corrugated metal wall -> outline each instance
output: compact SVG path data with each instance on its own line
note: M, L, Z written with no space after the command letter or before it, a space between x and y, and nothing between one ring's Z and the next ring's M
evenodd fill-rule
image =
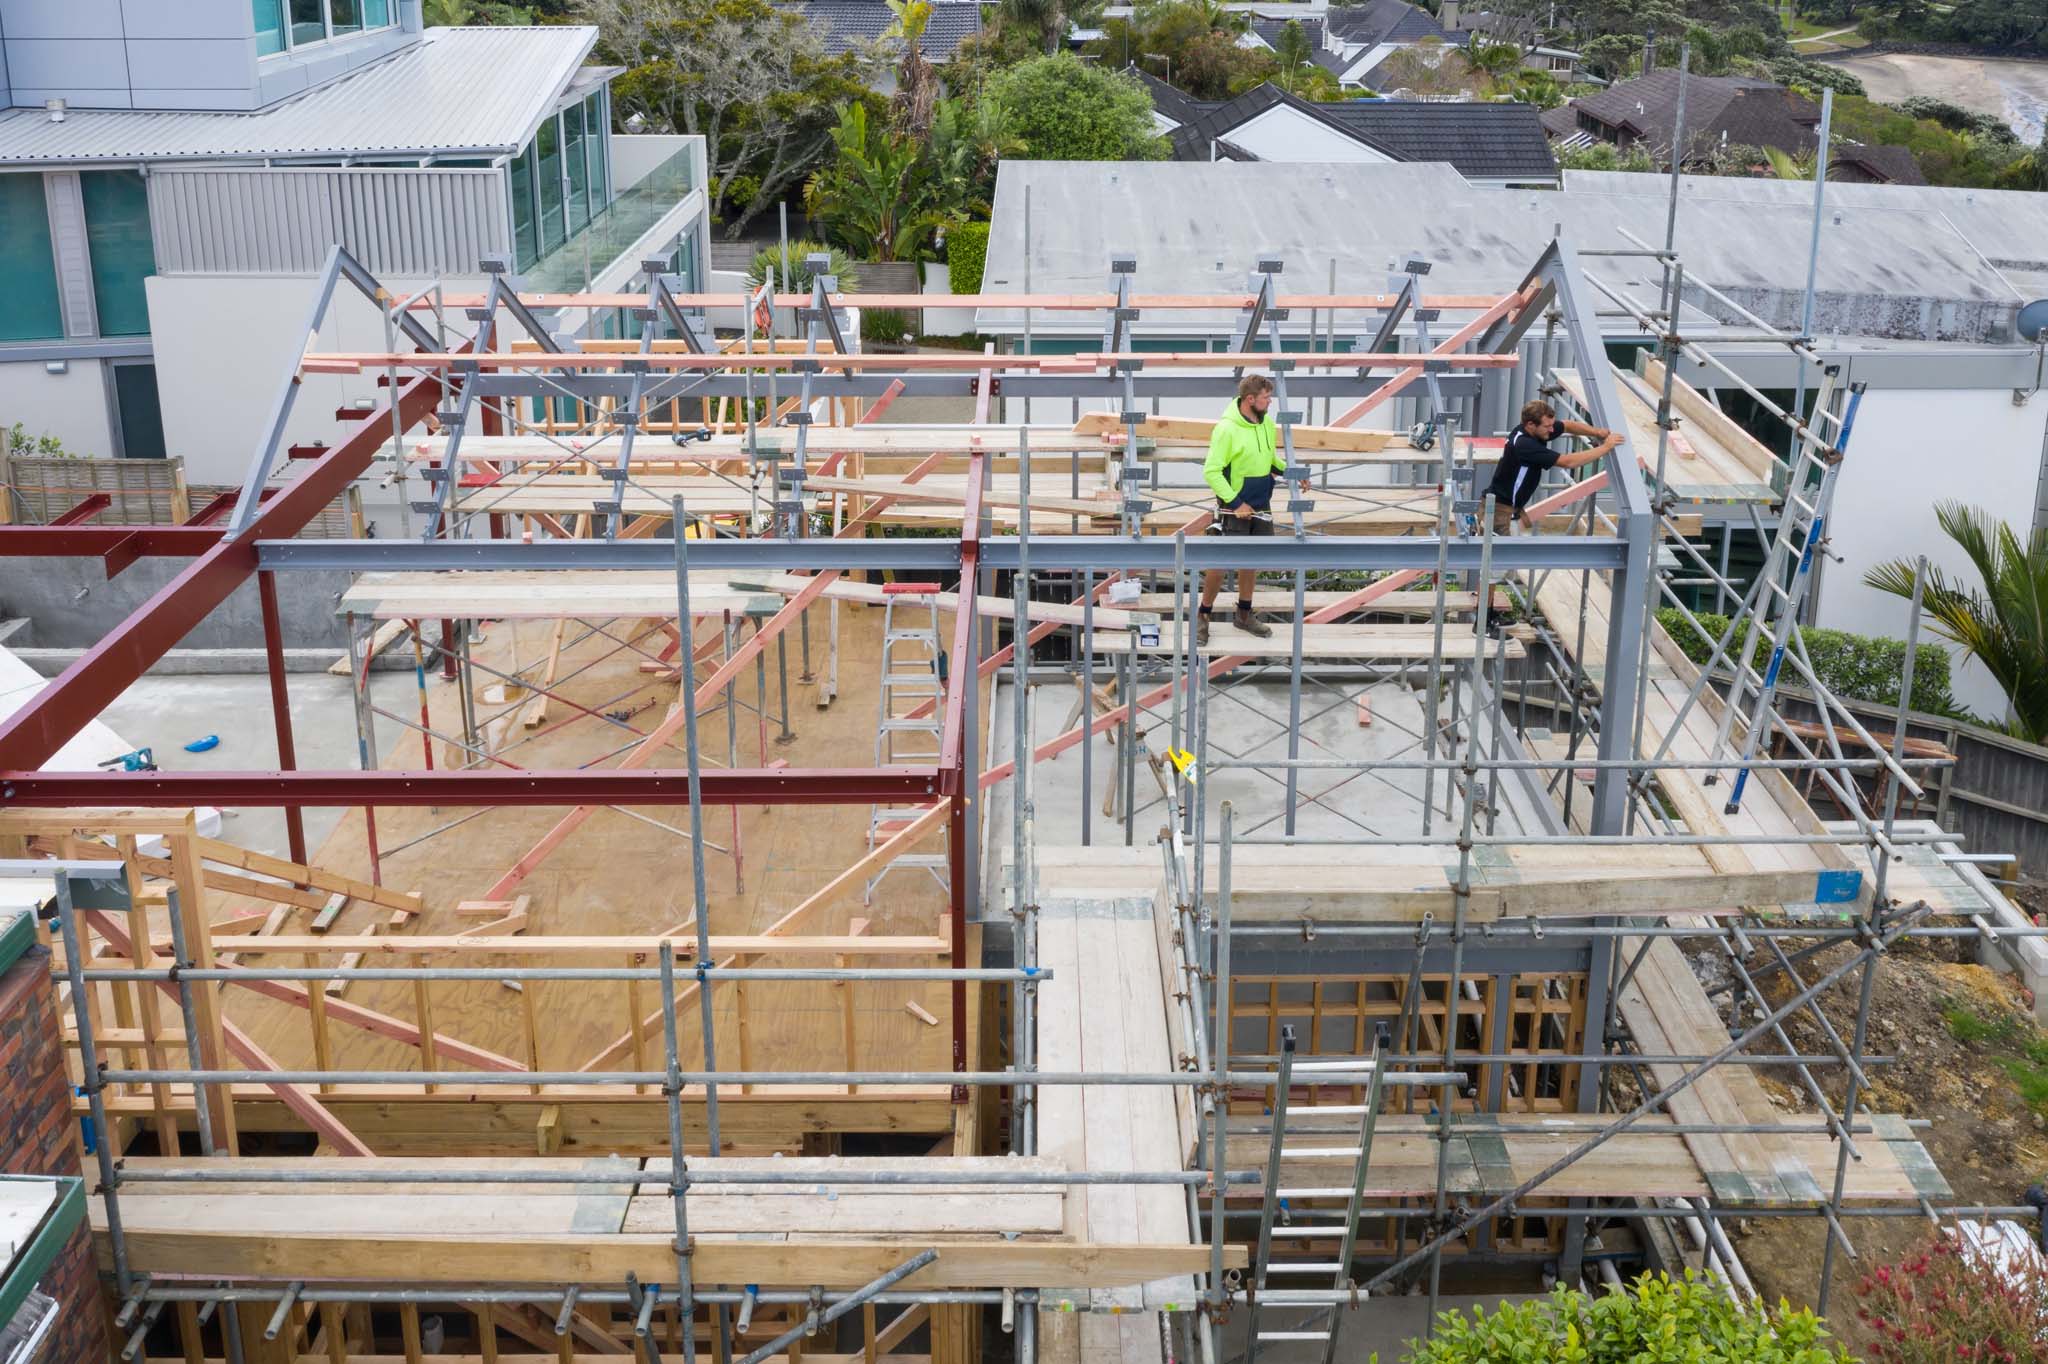
M304 273L319 269L331 244L339 241L375 275L394 276L474 273L482 257L510 250L502 172L492 169L363 169L219 169L158 171L149 175L149 201L158 270L165 273Z

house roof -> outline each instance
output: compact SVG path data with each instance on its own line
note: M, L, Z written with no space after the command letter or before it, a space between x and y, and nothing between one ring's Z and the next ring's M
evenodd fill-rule
M1373 46L1383 43L1415 43L1434 38L1456 45L1462 45L1466 36L1445 29L1433 14L1403 0L1366 0L1361 4L1330 8L1326 13L1326 23L1330 33L1349 43Z
M886 0L794 0L793 4L819 32L827 54L838 55L860 44L881 40L895 21ZM949 61L964 40L983 31L980 5L972 0L935 0L918 48L930 62Z
M1799 151L1815 145L1819 106L1772 82L1751 77L1686 77L1687 143L1726 142ZM1662 69L1571 102L1574 107L1659 148L1669 148L1674 135L1680 73L1674 69Z
M1140 292L1189 293L1241 289L1246 271L1262 256L1282 259L1286 277L1324 282L1334 258L1340 281L1378 283L1390 261L1410 252L1432 261L1431 292L1492 294L1515 288L1558 226L1575 248L1627 247L1622 231L1662 241L1671 177L1565 172L1563 191L1490 189L1471 185L1445 165L1004 161L998 176L984 287L991 293L1022 289L1028 267L1032 288L1049 293L1095 291L1111 253L1135 253ZM1906 337L2009 346L2017 306L2048 291L2035 273L2048 270L2048 194L1831 183L1818 256L1816 334ZM1712 283L1787 331L1799 327L1813 217L1810 184L1683 175L1677 235L1688 278ZM1610 256L1585 265L1611 287L1653 298L1662 280L1656 261ZM1225 334L1240 318L1227 309L1141 317L1140 335ZM1021 309L983 308L976 326L987 335L1021 331ZM1021 206L1027 186L1035 203L1088 203L1088 213L1034 214L1027 243ZM1039 313L1035 328L1100 328L1100 318L1072 313L1064 324ZM1255 204L1257 212L1220 211Z
M1833 153L1830 169L1847 165L1859 168L1876 182L1895 185L1922 186L1929 184L1916 158L1909 148L1889 145L1853 144L1837 147Z
M1555 181L1558 171L1533 105L1364 100L1319 103L1298 98L1268 81L1231 100L1219 103L1195 101L1157 80L1148 80L1157 110L1180 125L1170 134L1176 160L1212 160L1234 130L1282 104L1395 161L1445 161L1469 179ZM1232 147L1238 159L1250 159L1248 154Z
M1446 161L1469 180L1556 180L1558 169L1536 107L1520 103L1357 100L1314 106L1324 118L1387 151L1403 162Z
M1287 17L1254 16L1251 22L1251 29L1270 49L1278 50L1281 36L1289 22L1299 22L1308 41L1311 53L1322 49L1324 34L1324 24L1322 18L1304 17L1297 20Z
M517 153L575 76L598 35L594 27L549 26L428 29L420 41L372 65L256 112L72 111L55 123L39 108L0 112L0 165L157 161L285 159L445 155L481 156Z
M1220 102L1198 100L1136 65L1124 67L1124 74L1135 77L1150 94L1155 111L1176 125L1184 126L1195 122L1208 111L1219 107Z

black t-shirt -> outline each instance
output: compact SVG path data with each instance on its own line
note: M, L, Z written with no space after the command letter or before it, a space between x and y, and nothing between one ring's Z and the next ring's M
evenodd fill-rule
M1555 466L1561 456L1546 443L1518 426L1507 438L1489 487L1497 506L1511 506L1518 511L1524 509L1533 498L1543 472Z

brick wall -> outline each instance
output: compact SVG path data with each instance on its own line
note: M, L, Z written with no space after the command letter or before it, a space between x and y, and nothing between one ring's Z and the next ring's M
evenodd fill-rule
M48 951L38 946L0 975L0 1169L13 1173L80 1175L76 1124L70 1112L69 1088ZM110 1356L106 1320L88 1226L83 1224L41 1282L41 1288L62 1303L60 1319L44 1347L46 1364L103 1364Z

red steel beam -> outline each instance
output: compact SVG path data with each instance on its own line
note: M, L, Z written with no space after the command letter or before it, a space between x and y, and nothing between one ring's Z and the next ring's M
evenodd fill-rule
M348 770L184 772L0 772L0 803L49 808L243 806L269 807L570 805L679 806L689 804L686 770L644 768L499 771L354 771ZM787 768L721 769L700 773L704 804L899 804L928 802L942 795L938 768L896 766L880 768Z
M147 526L44 526L0 525L0 557L104 557L120 545L139 557L195 557L216 546L225 534L220 528L163 525Z
M389 403L345 441L306 466L298 478L260 507L245 533L230 539L206 529L136 532L132 535L215 534L212 546L0 726L0 769L31 771L50 761L68 740L108 706L258 569L257 541L292 538L369 466L391 432ZM404 386L395 397L400 427L408 427L432 411L443 390L441 380L425 376ZM87 528L60 528L54 535L90 534Z
M64 527L85 523L113 505L110 494L103 492L94 492L74 506L50 520L47 524L54 527Z
M965 702L971 690L980 686L980 669L965 666L973 651L973 634L979 623L976 601L981 511L987 467L986 455L977 450L969 457L961 526L960 567L949 682L942 722L939 768L948 783L948 874L950 961L955 970L965 968L968 876L967 840L974 834L967 807L972 790L967 779L967 760L977 736L964 733ZM968 1069L966 1038L967 1000L966 981L954 979L950 994L953 1069L958 1072ZM954 1104L968 1103L969 1093L963 1084L951 1089Z

